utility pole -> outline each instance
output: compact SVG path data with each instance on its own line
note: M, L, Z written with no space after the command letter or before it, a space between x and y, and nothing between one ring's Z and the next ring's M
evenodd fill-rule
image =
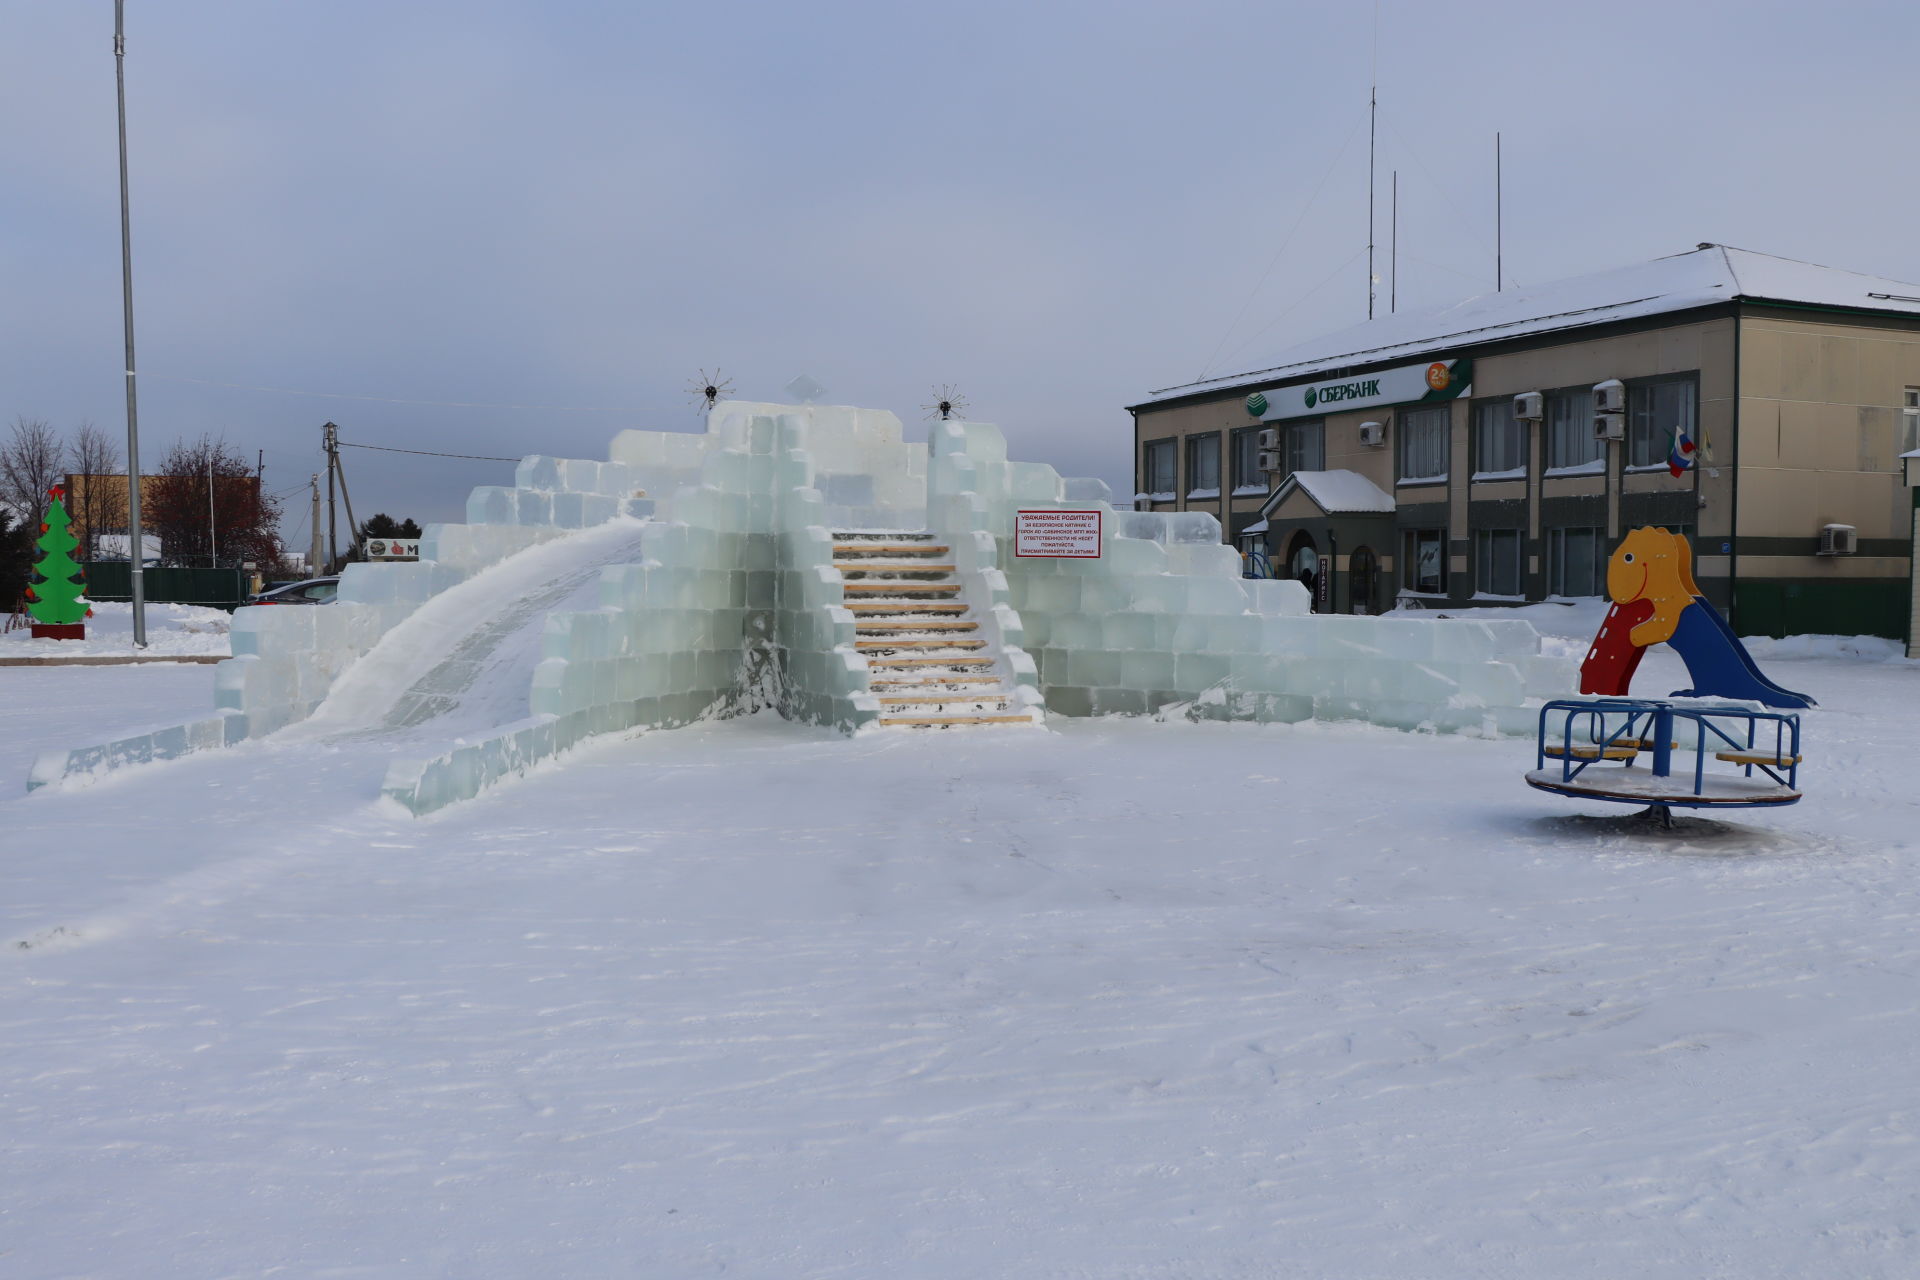
M338 429L336 424L327 421L323 427L324 445L328 460L329 527L330 568L338 561L337 526L333 502L335 485L337 480L341 500L345 506L349 525L350 542L349 555L357 548L360 539L359 528L354 517L343 469L339 455Z
M328 551L324 572L331 572L338 557L337 540L337 526L335 502L335 460L337 452L336 439L337 427L331 421L323 425L323 450L327 459L328 489L328 535L327 539Z
M115 30L114 41L118 106L119 168L123 286L123 318L125 353L125 390L127 410L128 526L133 643L137 649L147 646L144 605L144 542L140 508L141 477L138 452L136 378L131 262L130 213L124 73L124 0L115 0Z
M209 489L209 568L217 568L214 486L213 460L210 453L207 462L207 478Z
M323 570L324 551L320 520L320 498L318 482L318 474L314 473L310 480L311 499L310 544L308 555L308 571L310 576L320 574Z

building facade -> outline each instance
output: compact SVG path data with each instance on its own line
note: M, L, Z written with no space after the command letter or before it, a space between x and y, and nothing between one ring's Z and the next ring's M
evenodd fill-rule
M1526 290L1509 290L1438 311L1387 316L1298 349L1270 369L1166 389L1134 405L1137 506L1214 513L1231 543L1262 555L1274 574L1307 580L1326 611L1375 612L1406 603L1495 605L1604 594L1605 559L1627 529L1658 524L1689 536L1701 589L1747 634L1833 633L1907 636L1913 587L1911 509L1899 455L1920 446L1920 287L1712 245L1684 255Z

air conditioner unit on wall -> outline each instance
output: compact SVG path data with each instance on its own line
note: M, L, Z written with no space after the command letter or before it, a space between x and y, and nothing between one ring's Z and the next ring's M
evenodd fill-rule
M1593 435L1595 439L1609 441L1623 441L1625 437L1625 415L1620 413L1597 413L1593 420Z
M1284 463L1280 451L1269 449L1261 449L1258 455L1258 464L1261 471L1272 472L1284 470Z
M1265 428L1260 432L1258 446L1262 450L1272 450L1280 447L1278 428Z
M1515 417L1525 421L1540 421L1544 416L1544 396L1539 392L1527 392L1515 396L1513 401Z
M1618 413L1626 410L1626 388L1624 383L1617 379L1610 379L1593 385L1594 408L1597 413Z
M1850 525L1829 523L1823 526L1820 534L1818 554L1823 556L1850 555L1857 553L1857 529Z
M1359 441L1363 446L1376 447L1384 445L1386 429L1382 422L1374 421L1366 421L1359 424Z

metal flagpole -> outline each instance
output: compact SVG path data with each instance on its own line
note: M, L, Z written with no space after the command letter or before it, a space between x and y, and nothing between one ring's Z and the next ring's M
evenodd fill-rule
M119 170L123 282L123 315L125 346L125 381L127 412L128 528L133 640L135 647L146 648L143 569L144 543L140 509L140 472L138 451L136 373L132 288L125 87L124 82L124 0L115 0L115 25L114 48L118 101Z

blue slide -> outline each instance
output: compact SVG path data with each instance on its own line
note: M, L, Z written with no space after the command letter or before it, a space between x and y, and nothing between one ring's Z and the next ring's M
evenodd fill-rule
M1696 688L1674 692L1673 697L1718 697L1753 700L1775 708L1802 709L1817 705L1810 696L1780 688L1763 674L1724 618L1705 600L1697 596L1680 613L1677 626L1668 643L1682 657Z

